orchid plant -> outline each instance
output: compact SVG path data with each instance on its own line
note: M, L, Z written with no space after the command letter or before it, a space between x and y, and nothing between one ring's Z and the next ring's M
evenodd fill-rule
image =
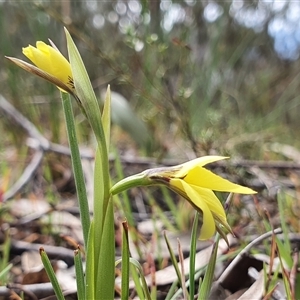
M219 156L207 156L195 159L177 166L151 169L124 179L120 181L111 187L108 156L110 141L110 90L108 86L103 112L100 109L87 72L80 55L68 31L65 30L67 42L69 61L64 57L54 44L48 45L40 41L36 42L36 47L30 46L23 48L23 53L34 65L28 63L17 58L7 57L11 61L27 71L41 77L57 86L61 93L62 102L65 116L79 206L84 239L84 247L75 251L75 260L78 294L79 299L114 299L115 273L115 257L114 220L113 209L113 196L129 188L138 186L165 185L188 201L192 205L202 218L202 225L199 239L203 240L210 239L216 231L226 240L226 232L232 232L227 220L223 206L213 191L247 194L255 194L253 190L233 183L216 175L203 166L226 158ZM76 134L70 95L74 97L89 122L97 141L94 177L94 187L93 218L90 217L90 209L88 205L86 189ZM122 299L128 299L129 262L133 264L138 268L138 263L129 257L128 241L125 233L123 246L125 250L122 256ZM64 299L57 280L45 253L41 248L41 255L47 272L53 284L58 299ZM86 264L85 276L82 267L81 252L85 254ZM145 286L144 291L144 297L149 299L149 294Z

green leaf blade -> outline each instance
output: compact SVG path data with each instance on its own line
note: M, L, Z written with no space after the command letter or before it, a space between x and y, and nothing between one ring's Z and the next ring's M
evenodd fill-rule
M86 285L85 287L86 299L95 299L95 290L96 284L95 271L95 267L94 238L94 232L95 230L94 225L94 221L91 221L91 223L88 240L87 246L86 257Z
M106 147L108 152L109 152L110 140L111 119L111 93L110 86L109 84L106 92L103 110L102 115L102 122L105 136L106 140Z
M96 286L96 299L114 299L115 272L115 236L114 225L113 202L109 201L107 212L105 218L101 242L101 247L99 257L98 266L98 270Z

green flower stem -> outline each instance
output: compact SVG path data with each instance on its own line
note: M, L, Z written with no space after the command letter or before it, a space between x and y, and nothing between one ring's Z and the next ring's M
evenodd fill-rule
M155 183L148 177L146 177L146 175L143 171L142 173L136 174L128 177L118 182L110 189L110 193L113 195L120 193L128 189L139 186L147 186Z
M69 144L71 152L71 157L74 175L76 189L78 198L82 228L83 231L84 243L86 247L87 242L90 225L90 217L87 196L85 182L82 167L79 149L76 135L74 117L72 107L71 98L69 94L61 92L61 95L64 112L66 122Z

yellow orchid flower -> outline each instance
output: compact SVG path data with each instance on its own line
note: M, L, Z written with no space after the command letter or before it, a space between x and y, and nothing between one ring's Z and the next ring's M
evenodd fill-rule
M58 49L48 45L41 41L36 41L36 48L30 45L22 49L23 54L34 63L37 67L55 77L65 84L71 87L73 86L72 72L70 64L64 56L60 53Z
M225 212L223 207L219 200L212 191L229 192L243 194L253 194L256 192L251 189L233 183L202 167L207 164L224 159L227 157L215 156L205 156L185 163L177 167L179 170L169 178L169 187L173 190L181 195L189 201L194 206L196 210L201 211L203 216L203 222L200 234L200 239L203 240L208 239L214 234L216 226L218 227L218 222L230 231L230 226L228 225Z
M202 225L199 240L205 240L211 238L217 229L221 236L226 239L222 226L229 231L231 231L223 206L213 191L217 191L244 194L255 194L256 192L251 189L231 182L211 172L203 167L207 164L228 158L227 157L217 156L205 156L198 158L177 166L166 168L160 168L147 170L139 174L131 176L117 183L111 190L112 195L118 193L130 187L140 185L144 185L163 184L183 197L191 203L196 210L202 214Z
M69 94L74 94L74 87L72 73L70 64L67 59L63 56L53 43L53 47L41 41L36 41L36 48L30 45L23 48L23 54L35 64L34 66L16 58L6 57L24 69L41 77L55 84L61 91L71 93Z

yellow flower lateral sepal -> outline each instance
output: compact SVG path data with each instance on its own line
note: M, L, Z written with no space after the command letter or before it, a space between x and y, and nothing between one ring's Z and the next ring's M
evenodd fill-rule
M227 157L217 156L205 156L198 158L177 166L163 168L151 169L124 179L111 188L111 193L116 194L130 187L141 185L143 186L147 185L162 184L166 186L189 201L194 208L202 215L202 225L199 238L201 240L206 240L212 237L216 230L226 239L223 230L232 231L228 223L224 209L221 203L213 191L217 191L244 194L255 194L256 192L251 189L231 182L217 175L203 167L207 164L228 158Z

